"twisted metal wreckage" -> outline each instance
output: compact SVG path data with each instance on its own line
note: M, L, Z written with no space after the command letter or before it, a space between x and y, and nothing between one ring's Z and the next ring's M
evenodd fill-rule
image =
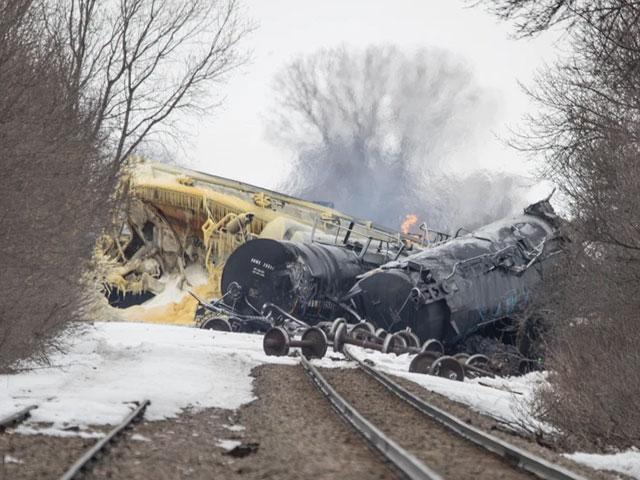
M169 277L177 279L178 286L192 294L180 301L188 303L185 316L199 327L231 331L265 332L265 351L270 354L286 354L291 346L299 346L311 356L323 356L330 339L337 351L346 343L364 342L364 346L394 353L419 353L412 364L413 370L433 372L455 377L461 372L444 353L456 355L456 363L465 365L470 354L485 353L504 341L514 343L505 330L530 302L531 293L560 249L559 220L547 199L528 206L521 215L498 221L472 232L451 236L421 227L421 234L403 234L346 215L324 204L305 201L235 181L178 168L141 162L127 181L131 198L121 230L101 241L100 256L107 267L104 282L111 306L128 307L162 293ZM466 370L486 371L500 361L475 354ZM189 274L195 267L207 272L205 283L196 287ZM517 368L531 363L519 352ZM515 345L506 345L500 352L518 352ZM303 331L301 341L290 337Z

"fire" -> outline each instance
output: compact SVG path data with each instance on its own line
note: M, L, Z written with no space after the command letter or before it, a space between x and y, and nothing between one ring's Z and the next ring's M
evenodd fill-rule
M418 217L414 214L407 214L405 217L404 221L402 223L400 228L403 234L408 234L411 228L411 227L417 223Z

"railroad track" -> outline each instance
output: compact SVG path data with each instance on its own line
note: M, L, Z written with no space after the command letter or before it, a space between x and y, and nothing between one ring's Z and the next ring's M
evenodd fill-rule
M469 478L505 478L541 478L547 480L587 480L581 476L512 445L473 426L413 395L384 374L359 361L345 348L344 352L348 359L357 362L358 370L351 373L347 370L323 375L302 355L301 359L302 367L340 415L404 477L414 480L425 480ZM367 396L363 396L361 391L356 395L350 393L355 383L367 385ZM376 411L374 403L384 396L383 406L384 412ZM341 388L339 379L346 375L351 376ZM326 376L335 377L331 382ZM365 378L356 379L354 375Z
M60 480L71 480L77 478L88 469L89 466L105 451L107 446L113 442L117 437L136 422L140 420L150 402L148 399L141 402L135 402L136 406L120 423L106 434L106 436L99 440L78 459L60 478ZM30 416L30 412L38 406L36 405L30 405L0 419L0 432L10 427L14 427L25 420Z
M150 400L145 400L137 404L137 405L117 426L107 433L105 437L101 439L88 450L60 477L60 480L71 480L77 478L97 459L100 454L104 452L107 446L114 441L117 437L134 423L140 420L146 408L150 404Z

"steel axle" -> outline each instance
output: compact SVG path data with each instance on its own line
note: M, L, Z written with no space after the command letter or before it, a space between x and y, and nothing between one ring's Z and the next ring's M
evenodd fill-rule
M320 328L314 327L310 327L305 330L301 336L300 340L291 339L285 329L281 327L273 327L267 331L263 339L263 349L266 354L272 356L286 356L289 352L290 347L297 347L301 348L302 354L308 358L322 358L326 353L328 345L327 339L325 334Z

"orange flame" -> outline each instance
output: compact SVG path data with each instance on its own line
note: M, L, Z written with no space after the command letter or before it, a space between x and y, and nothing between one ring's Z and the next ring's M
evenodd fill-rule
M417 223L418 217L414 214L406 214L405 219L402 223L400 228L403 234L405 234L405 235L409 233L411 227Z

